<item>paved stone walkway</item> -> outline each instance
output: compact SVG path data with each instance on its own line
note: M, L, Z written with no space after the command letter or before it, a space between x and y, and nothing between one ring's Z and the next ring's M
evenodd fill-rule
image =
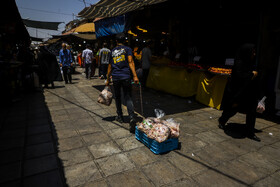
M104 82L98 79L86 80L82 74L74 74L74 84L68 84L64 87L64 82L58 82L55 89L45 89L43 94L39 93L27 94L21 102L14 103L10 108L1 110L0 155L0 186L22 186L31 187L44 186L48 187L65 186L79 186L84 187L99 186L280 186L280 124L258 118L255 128L261 131L256 134L263 140L257 143L245 137L243 133L245 118L244 114L239 114L232 118L227 129L224 131L217 128L217 118L221 115L221 111L209 108L190 99L182 98L146 89L143 93L144 116L154 116L153 110L158 107L166 112L165 118L172 118L181 123L179 140L181 145L180 149L161 155L156 155L135 139L134 135L128 132L128 123L119 124L115 121L116 109L114 103L108 107L97 103L98 94L104 87ZM134 91L136 108L140 113L139 93Z

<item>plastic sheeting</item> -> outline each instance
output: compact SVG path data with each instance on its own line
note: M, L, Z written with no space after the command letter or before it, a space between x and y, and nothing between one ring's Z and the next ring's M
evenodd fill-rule
M121 15L123 16L119 16L110 18L103 19L95 22L95 29L96 37L98 38L100 37L112 35L120 33L127 31L127 16L125 15Z
M157 66L151 65L149 75L147 81L147 87L149 87L158 90L183 97L189 97L195 95L197 92L197 87L201 72L194 70L193 71L189 71L183 68L175 68L164 66Z
M219 110L220 109L224 93L224 90L227 83L228 77L229 76L220 75L216 75L208 77L206 73L205 75L204 73L200 75L198 88L197 91L196 100L201 103L211 107Z

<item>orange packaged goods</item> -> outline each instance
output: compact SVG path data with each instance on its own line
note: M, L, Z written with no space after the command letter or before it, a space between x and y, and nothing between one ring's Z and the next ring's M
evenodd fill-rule
M211 67L207 70L210 72L218 74L225 74L230 75L232 71L232 69L224 68Z

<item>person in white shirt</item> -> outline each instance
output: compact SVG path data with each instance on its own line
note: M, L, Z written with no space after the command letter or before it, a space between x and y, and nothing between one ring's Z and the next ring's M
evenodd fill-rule
M89 79L91 78L91 70L92 62L94 58L92 50L91 51L90 46L88 43L85 50L83 50L82 56L82 60L85 65L85 70L86 68L85 74L86 72L86 78Z
M109 63L110 56L110 52L111 52L107 47L107 43L103 43L103 47L99 52L99 59L98 63L99 61L100 75L100 79L105 79L103 78L107 79L107 71Z

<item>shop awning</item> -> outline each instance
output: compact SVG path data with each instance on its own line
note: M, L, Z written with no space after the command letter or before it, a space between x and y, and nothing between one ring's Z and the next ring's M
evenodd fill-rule
M22 20L27 27L37 28L42 29L57 30L58 30L58 25L63 22L50 22L38 21L26 19L22 19Z
M79 26L74 29L74 32L80 32L78 33L83 32L95 32L95 24L93 23L86 23L84 24L83 24Z
M72 35L82 39L89 40L95 40L96 39L96 35L94 34L74 34Z
M106 18L107 17L112 17L121 15L132 11L141 9L145 6L151 5L167 1L168 0L100 0L99 2L94 5L92 5L89 7L84 8L78 15L80 17L89 18L87 19L92 19L100 17Z

